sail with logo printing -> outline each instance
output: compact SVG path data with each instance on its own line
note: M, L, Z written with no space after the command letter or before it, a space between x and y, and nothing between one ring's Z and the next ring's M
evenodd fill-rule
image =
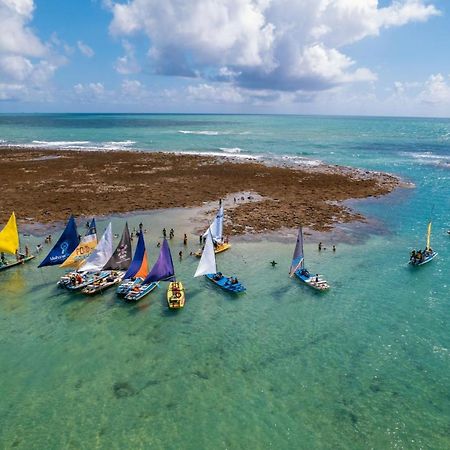
M89 229L76 248L64 262L59 266L65 268L72 268L77 269L90 254L97 245L96 225L94 217L89 225Z
M129 231L128 224L126 223L121 239L113 254L111 256L107 263L104 265L103 270L121 270L123 271L128 269L130 265L132 258L132 253L130 233Z
M67 224L65 229L61 235L57 242L49 253L44 260L40 263L38 267L43 267L48 266L59 265L63 263L72 253L78 245L79 241L75 220L73 216L71 216Z

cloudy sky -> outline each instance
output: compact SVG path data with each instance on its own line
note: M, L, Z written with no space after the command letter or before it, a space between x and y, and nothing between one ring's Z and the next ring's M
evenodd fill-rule
M176 112L342 114L450 116L450 2L445 0L69 0L0 0L0 112L84 112Z

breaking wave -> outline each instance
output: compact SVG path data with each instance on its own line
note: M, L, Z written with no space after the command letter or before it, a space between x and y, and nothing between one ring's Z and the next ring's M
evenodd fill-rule
M222 152L234 154L239 153L241 153L242 149L238 147L229 148L227 147L221 147L219 148Z

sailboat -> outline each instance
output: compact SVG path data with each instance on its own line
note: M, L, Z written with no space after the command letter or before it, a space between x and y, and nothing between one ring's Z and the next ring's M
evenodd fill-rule
M224 240L223 235L223 231L224 209L222 203L220 202L219 210L218 211L213 222L208 228L203 235L203 239L207 238L208 234L211 233L213 239L214 249L214 253L220 253L230 248L231 244ZM195 256L200 257L202 256L202 248L195 253Z
M427 227L427 233L426 246L424 251L418 250L419 251L412 250L409 263L413 266L421 266L431 261L436 257L438 253L433 250L430 246L432 223L431 218Z
M131 256L132 252L131 245L131 240L128 225L126 222L120 242L106 264L102 267L102 272L107 271L108 275L101 279L97 280L85 287L82 291L82 293L90 295L96 294L105 290L112 286L121 282L126 271L129 267L131 262Z
M319 274L311 275L305 267L304 262L303 237L302 227L299 227L296 245L294 252L290 270L290 276L297 276L302 282L311 287L317 290L322 291L329 289L329 285L327 281L322 278Z
M72 253L68 257L60 266L62 268L70 268L77 269L91 253L97 245L97 239L96 226L95 219L93 218L85 235L80 241L78 245Z
M236 293L244 292L247 289L238 281L236 277L227 277L217 270L214 248L213 238L210 228L207 235L205 246L197 269L194 275L194 277L205 275L208 279L221 288L229 292Z
M79 239L76 224L72 214L63 232L54 246L39 265L39 268L47 266L60 265L70 256L77 247L79 243Z
M148 274L149 270L148 265L148 260L143 233L141 232L139 235L133 259L128 269L123 278L123 280L117 288L117 294L120 296L124 296L135 286L141 284Z
M29 261L34 258L34 255L29 255L27 250L25 254L19 253L19 237L15 214L14 212L13 212L4 228L0 232L0 250L1 254L0 263L0 271L5 270L18 265ZM14 254L16 259L12 262L7 261L3 253Z
M132 301L136 302L148 294L155 289L159 281L173 281L175 273L171 254L167 239L166 241L165 237L157 260L150 272L142 282L141 284L135 286L125 295L124 299L127 301Z
M59 286L64 287L70 290L78 290L83 289L90 284L100 279L105 278L109 275L108 271L102 270L105 265L110 259L113 253L112 240L112 226L110 222L98 244L81 266L79 267L77 271L64 275L58 282Z

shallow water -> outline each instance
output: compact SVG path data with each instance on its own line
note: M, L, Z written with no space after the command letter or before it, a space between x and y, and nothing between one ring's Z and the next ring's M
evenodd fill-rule
M339 232L319 236L328 250L317 252L317 236L306 236L306 263L312 272L322 272L333 288L323 295L309 290L287 274L296 234L265 240L233 239L233 248L217 257L219 269L226 274L236 274L249 291L234 299L204 279L192 279L198 260L186 254L197 247L189 210L176 210L128 217L131 229L143 219L151 262L155 261L162 228L175 227L176 237L170 242L178 276L188 289L185 309L175 312L166 309L164 284L137 305L123 305L111 290L90 300L56 288L55 282L62 272L59 268L36 269L43 253L32 263L0 274L1 289L0 310L0 447L29 449L92 448L171 448L382 449L450 448L450 333L449 227L450 189L448 166L449 145L444 138L450 122L413 119L265 118L261 118L259 133L270 133L278 126L291 132L265 138L282 155L303 155L296 144L300 131L307 137L301 145L317 159L396 173L414 182L417 188L400 190L384 198L350 203L372 220L368 226L341 226ZM165 118L175 129L201 131L223 130L254 133L260 119L253 116L170 116ZM432 212L433 222L432 245L440 254L433 262L419 269L406 265L410 248L425 246L426 221ZM177 133L180 148L187 138L216 139L218 135ZM249 133L220 145L245 147ZM114 233L121 233L125 218L113 218ZM182 244L182 233L190 233L187 251ZM33 247L42 237L24 237ZM186 255L180 263L176 255L181 248ZM132 126L121 140L132 139ZM39 127L35 139L45 140ZM279 264L273 269L268 262L274 258ZM259 152L269 151L259 140ZM99 221L99 232L108 222Z

